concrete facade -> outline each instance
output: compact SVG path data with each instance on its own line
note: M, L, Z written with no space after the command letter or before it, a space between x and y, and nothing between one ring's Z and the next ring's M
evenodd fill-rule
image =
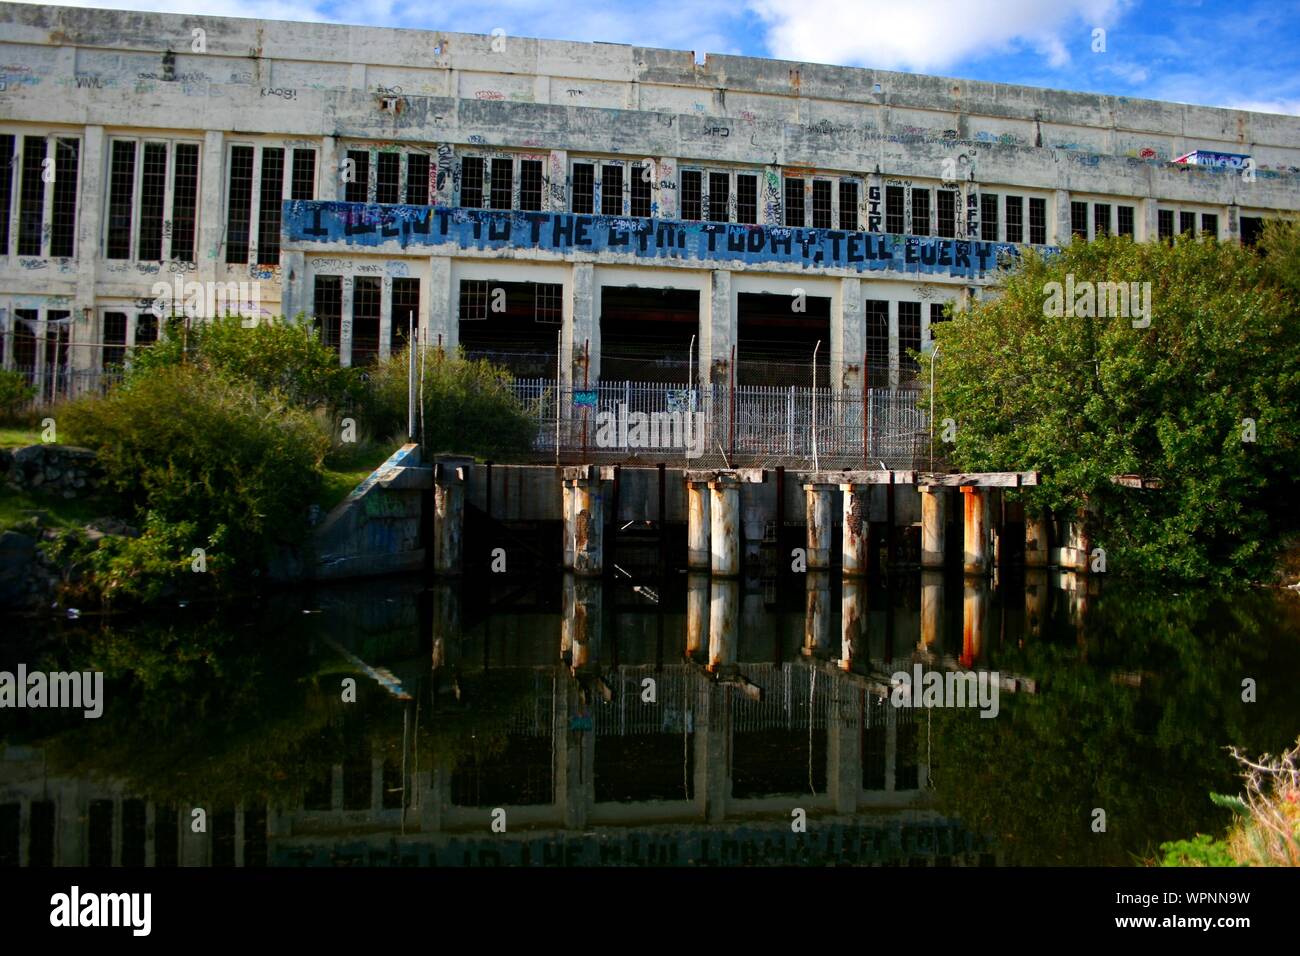
M0 4L0 168L8 165L0 256L0 307L5 367L31 368L36 379L76 381L150 343L159 332L150 312L160 282L187 296L185 283L197 282L246 315L315 315L345 364L385 358L414 323L418 342L450 349L462 343L467 324L491 317L499 283L531 283L533 330L563 379L580 387L601 378L602 302L613 288L689 290L699 304L692 360L698 382L724 382L746 355L741 295L826 299L830 386L838 389L899 382L903 350L924 346L945 302L964 302L996 282L997 264L1028 244L1048 248L1106 231L1147 239L1187 228L1233 242L1264 219L1300 212L1300 118L851 68L664 50L482 35ZM1251 156L1250 170L1173 163L1192 151Z

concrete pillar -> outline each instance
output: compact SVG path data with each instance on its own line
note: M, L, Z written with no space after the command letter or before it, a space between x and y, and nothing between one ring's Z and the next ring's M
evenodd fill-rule
M598 576L603 573L603 524L604 520L603 495L598 474L583 478L573 479L573 486L574 572L579 575Z
M991 568L987 509L988 498L986 489L973 487L961 487L964 501L964 543L963 566L967 574L987 574Z
M422 326L417 334L428 348L440 347L449 354L453 354L459 345L458 288L452 278L452 259L445 255L430 256L430 270L429 293L425 301L425 313L422 319Z
M569 480L562 480L563 547L563 560L562 565L565 570L572 570L574 566L574 543L575 527L574 490Z
M833 314L831 335L832 343L832 386L860 396L864 372L863 366L865 347L865 318L862 308L861 280L857 278L845 278L840 280L837 314Z
M740 574L740 496L739 481L733 475L718 475L715 481L708 482L711 491L710 512L710 525L711 571L715 576L734 576Z
M833 537L833 509L832 496L836 486L823 483L804 484L806 509L807 549L807 562L809 570L830 568Z
M860 729L857 706L844 707L843 695L853 694L856 698L856 689L845 681L831 680L832 705L828 710L826 730L827 738L827 789L834 802L835 813L851 814L857 811L857 801L862 778Z
M701 305L700 344L700 382L729 385L732 347L736 344L738 319L733 307L731 272L723 270L716 270L710 273L711 281L707 296L708 317L706 323ZM725 446L730 437L725 427L720 427L720 434L715 433L715 439L721 438ZM726 420L725 415L717 419L721 422Z
M564 344L569 360L565 365L566 385L576 388L593 385L598 379L599 367L599 326L594 308L595 286L593 265L589 263L574 263L567 283L564 316Z
M851 671L855 662L864 664L868 661L867 636L868 610L867 584L859 579L845 578L841 586L841 648L839 665L842 670Z
M940 571L922 571L921 586L920 639L919 650L933 654L941 653L943 644L942 637L944 613L943 592L945 579Z
M704 651L709 622L710 578L706 573L689 572L687 579L686 643L685 654L687 658L694 659Z
M922 519L921 563L922 568L942 568L945 563L946 529L949 490L942 486L923 486L919 489L921 493Z
M1046 568L1050 563L1050 523L1044 510L1027 508L1025 512L1025 550L1024 563L1027 568Z
M458 575L462 572L463 550L463 529L465 484L469 466L468 459L460 458L435 459L434 468L434 573L442 575Z
M823 659L830 657L830 620L831 616L830 577L828 571L810 569L806 576L806 608L804 641L802 652L804 656Z
M708 483L703 481L688 481L686 483L688 522L688 547L687 564L688 570L709 570L711 566L710 535L710 515Z
M963 667L971 668L982 655L984 639L986 610L989 590L987 582L981 579L968 577L965 582L963 596L963 642L959 660Z
M842 532L842 572L845 577L865 576L868 572L869 564L869 485L840 484L840 489L843 495Z
M738 629L740 602L740 588L739 581L716 579L711 580L709 626L709 656L708 671L717 674L733 670L737 662Z

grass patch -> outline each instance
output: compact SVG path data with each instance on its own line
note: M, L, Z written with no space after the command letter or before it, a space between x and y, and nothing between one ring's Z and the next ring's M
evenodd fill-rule
M0 426L0 448L16 448L41 443L39 428L10 425Z
M321 508L322 515L326 514L342 501L381 464L397 450L397 446L369 442L339 446L331 451L324 462L321 489L314 502Z
M45 494L38 492L17 492L7 489L0 493L0 531L8 530L28 520L33 510L46 513L45 526L64 529L81 527L94 519L115 514L112 502L100 496L66 499L58 494Z

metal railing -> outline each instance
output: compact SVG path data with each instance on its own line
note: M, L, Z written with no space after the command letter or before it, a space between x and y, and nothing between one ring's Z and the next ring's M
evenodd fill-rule
M906 469L918 466L928 452L928 417L920 405L920 390L870 388L867 392L804 387L703 385L692 389L659 383L603 381L588 389L558 386L553 379L516 379L510 388L538 422L534 450L541 457L570 461L669 463L713 467L881 467Z

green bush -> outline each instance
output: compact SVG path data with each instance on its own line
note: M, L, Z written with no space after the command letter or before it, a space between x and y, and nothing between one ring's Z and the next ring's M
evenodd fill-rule
M0 419L8 420L17 414L36 394L36 389L29 385L24 374L15 370L0 370Z
M290 404L307 409L324 408L334 413L355 403L364 392L363 378L358 370L340 367L337 353L322 343L315 329L300 316L296 321L260 320L250 327L242 317L230 316L206 322L191 321L187 327L179 316L167 320L167 332L153 348L137 351L131 370L131 377L147 376L160 368L191 364L250 383L261 393L280 392Z
M300 541L307 528L307 505L316 494L329 441L308 412L294 406L278 393L263 394L253 385L210 369L189 365L157 367L147 375L137 373L103 398L87 398L70 404L61 415L61 428L74 442L97 450L107 489L121 496L138 515L148 515L157 540L133 545L131 549L175 548L177 560L187 565L192 547L209 547L215 539L219 554L207 557L240 573L251 573L278 545ZM161 533L167 528L188 528L184 541Z
M485 360L468 360L460 356L450 357L431 349L424 360L422 397L425 447L430 454L446 452L500 460L527 453L536 435L536 422L509 389L511 374ZM362 428L377 439L405 437L408 421L408 357L404 350L372 369Z

